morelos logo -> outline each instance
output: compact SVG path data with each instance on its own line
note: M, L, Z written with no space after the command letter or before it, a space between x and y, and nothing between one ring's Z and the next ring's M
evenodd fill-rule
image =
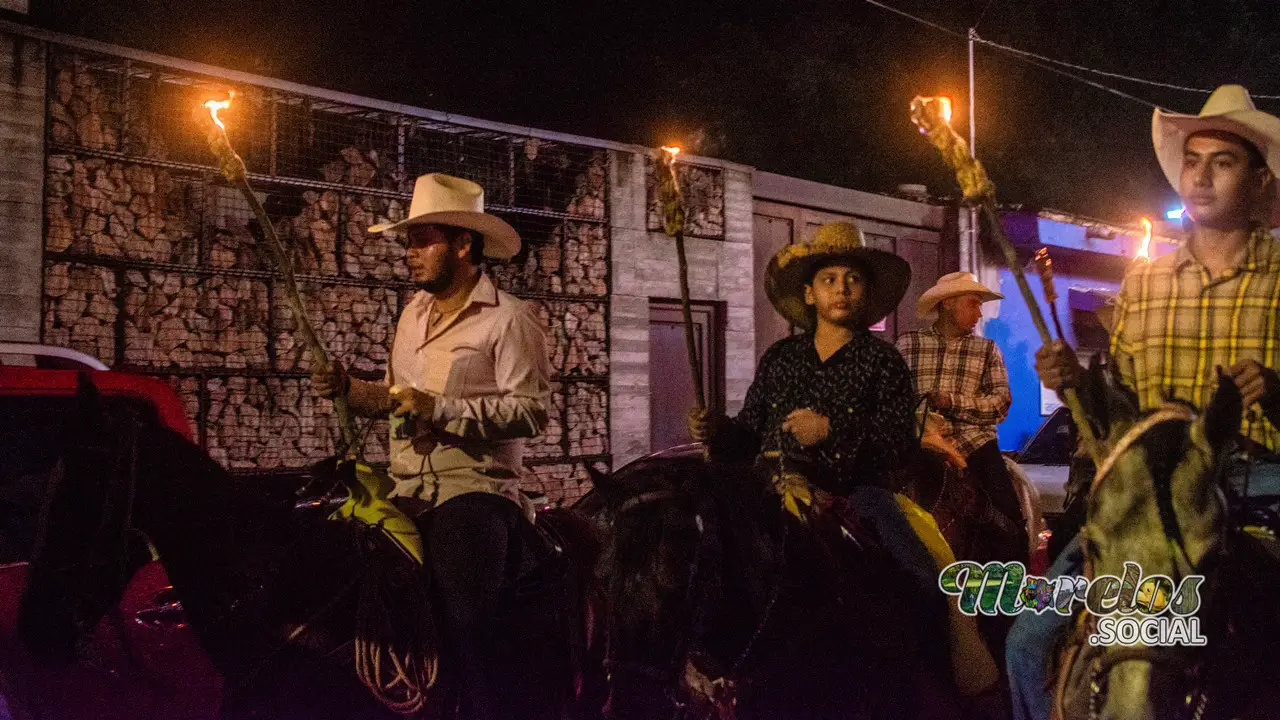
M947 566L939 576L941 592L957 597L957 608L966 615L1015 615L1028 610L1040 613L1050 610L1069 616L1080 606L1097 617L1096 630L1089 640L1092 645L1202 646L1207 642L1200 632L1199 618L1193 616L1201 605L1200 588L1206 578L1199 575L1186 576L1175 588L1174 580L1162 575L1144 576L1138 563L1125 562L1123 577L1104 575L1091 580L1080 576L1062 576L1055 579L1028 576L1022 562L980 564L962 560Z

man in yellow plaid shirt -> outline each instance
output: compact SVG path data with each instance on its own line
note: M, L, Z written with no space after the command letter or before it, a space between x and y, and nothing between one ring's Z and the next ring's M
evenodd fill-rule
M1234 380L1245 398L1240 432L1253 447L1252 460L1234 464L1229 479L1237 492L1270 504L1280 495L1280 380L1275 369L1280 366L1280 244L1268 230L1279 224L1276 175L1280 175L1280 118L1258 111L1244 88L1230 84L1215 90L1198 116L1154 112L1153 141L1162 169L1183 200L1191 229L1177 250L1152 262L1133 265L1126 274L1116 305L1111 351L1123 382L1137 393L1141 410L1154 409L1167 399L1180 399L1204 408L1211 396L1219 368ZM1043 667L1053 633L1070 618L1052 613L1021 613L1007 639L1007 660L1015 720L1048 718L1050 703ZM1054 391L1077 383L1083 370L1068 346L1059 341L1038 351L1035 364L1042 383ZM1079 573L1084 563L1077 540L1071 540L1046 574L1049 578Z

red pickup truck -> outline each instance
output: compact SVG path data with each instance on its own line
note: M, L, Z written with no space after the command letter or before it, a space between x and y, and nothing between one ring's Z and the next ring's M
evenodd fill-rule
M0 347L0 719L55 718L62 720L164 720L216 718L221 698L222 681L185 621L162 567L152 559L134 575L115 611L102 619L82 660L71 667L47 667L34 663L24 651L16 630L18 607L24 589L44 485L57 456L59 442L57 418L70 410L79 372L88 372L108 402L134 402L152 405L166 424L191 438L192 432L179 398L169 386L156 379L102 370L63 349ZM3 364L17 349L37 359L34 365Z

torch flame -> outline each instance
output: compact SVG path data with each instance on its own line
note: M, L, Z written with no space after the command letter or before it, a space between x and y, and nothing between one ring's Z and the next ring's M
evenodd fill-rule
M662 146L661 150L668 154L670 160L674 161L675 157L682 151L678 146Z
M228 98L220 101L216 100L205 101L204 106L209 109L213 121L217 126L225 131L227 129L219 116L219 112L230 107L231 102L235 95L234 91L228 91Z
M949 125L952 117L952 107L951 98L943 96L936 98L940 105L940 113L943 121Z
M1152 237L1152 232L1153 228L1152 223L1147 217L1142 217L1142 223L1144 230L1144 237L1135 255L1135 259L1139 258L1145 260L1150 260L1149 249Z

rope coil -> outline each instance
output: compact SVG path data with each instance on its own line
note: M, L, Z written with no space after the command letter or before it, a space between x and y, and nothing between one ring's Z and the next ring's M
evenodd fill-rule
M374 552L368 554L370 563L359 591L354 648L356 674L368 690L393 712L407 715L420 711L427 705L431 691L437 684L439 672L438 637L432 616L432 610L426 587L417 577L405 572L385 556L393 553Z

